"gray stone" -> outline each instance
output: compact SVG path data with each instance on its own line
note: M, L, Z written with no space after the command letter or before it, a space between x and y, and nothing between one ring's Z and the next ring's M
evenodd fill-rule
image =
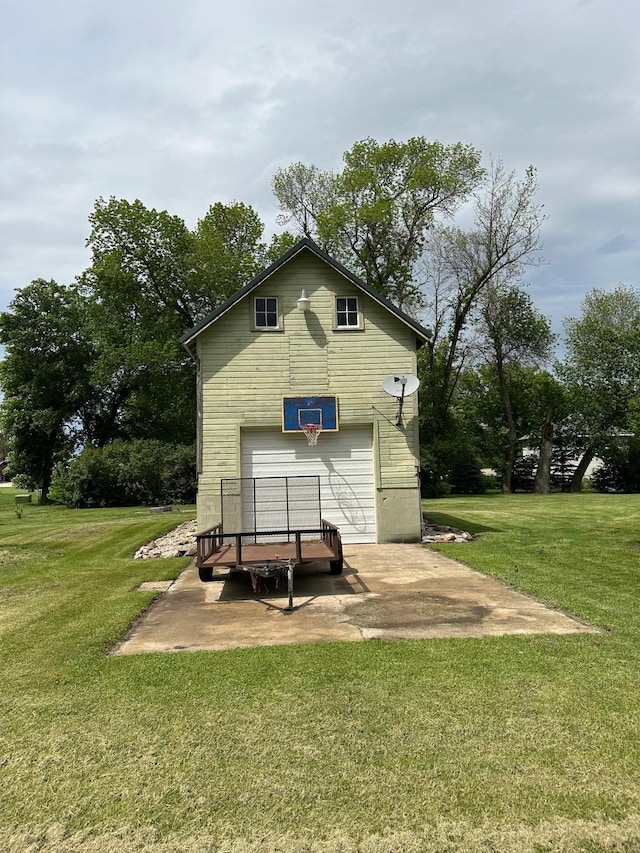
M473 541L475 537L467 531L463 531L446 525L436 525L425 520L425 531L421 541L427 544L431 542L468 542Z
M135 555L136 559L170 558L183 555L194 556L196 552L196 538L197 524L196 520L190 520L178 526L164 536L158 537L140 548ZM192 549L193 553L189 553Z

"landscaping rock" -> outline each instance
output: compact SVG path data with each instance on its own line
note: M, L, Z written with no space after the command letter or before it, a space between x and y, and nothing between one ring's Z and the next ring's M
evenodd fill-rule
M452 527L437 525L425 520L425 531L422 537L422 542L426 544L433 542L469 542L474 541L475 537L467 531L460 530Z
M193 520L181 524L163 537L159 537L143 546L135 553L135 559L169 558L186 556L193 557L197 554L196 541L197 521ZM426 521L425 532L421 541L426 544L433 542L453 542L458 543L474 541L475 537L467 531L460 530L452 527L436 525Z
M196 539L197 523L195 519L180 525L165 535L157 538L139 549L134 556L135 559L168 558L172 557L193 556L197 553L196 548Z

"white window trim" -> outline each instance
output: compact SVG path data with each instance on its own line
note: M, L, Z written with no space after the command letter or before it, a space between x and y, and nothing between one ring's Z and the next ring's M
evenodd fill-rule
M364 320L360 295L354 295L334 294L333 301L333 329L336 331L358 331L364 330ZM355 299L357 308L357 324L353 325L338 325L338 317L337 302L339 298L350 299Z
M283 316L281 307L282 301L279 296L272 294L262 295L254 296L251 303L251 327L252 331L269 332L282 332L284 327L283 320ZM257 316L256 303L257 299L276 299L277 326L259 326L256 322L256 314Z

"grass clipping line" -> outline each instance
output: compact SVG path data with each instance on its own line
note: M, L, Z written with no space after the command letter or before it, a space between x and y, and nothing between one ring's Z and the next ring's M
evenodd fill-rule
M559 819L534 826L512 826L496 827L485 824L476 827L465 823L443 822L421 832L392 832L382 835L367 835L357 840L339 832L320 838L298 838L288 835L277 836L255 833L253 837L219 840L206 835L187 837L180 835L162 837L153 827L131 831L127 829L100 834L89 831L69 832L62 826L23 828L0 828L0 849L5 853L177 853L312 853L583 853L587 850L591 853L634 853L640 849L640 815L633 814L620 821Z

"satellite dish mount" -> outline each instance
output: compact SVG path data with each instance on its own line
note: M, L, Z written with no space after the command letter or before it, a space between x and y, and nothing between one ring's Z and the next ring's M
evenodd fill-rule
M403 405L405 397L413 395L419 389L419 381L417 377L410 374L397 373L387 376L382 382L382 388L388 394L396 398L398 405L396 420L396 426L402 426L402 417Z

